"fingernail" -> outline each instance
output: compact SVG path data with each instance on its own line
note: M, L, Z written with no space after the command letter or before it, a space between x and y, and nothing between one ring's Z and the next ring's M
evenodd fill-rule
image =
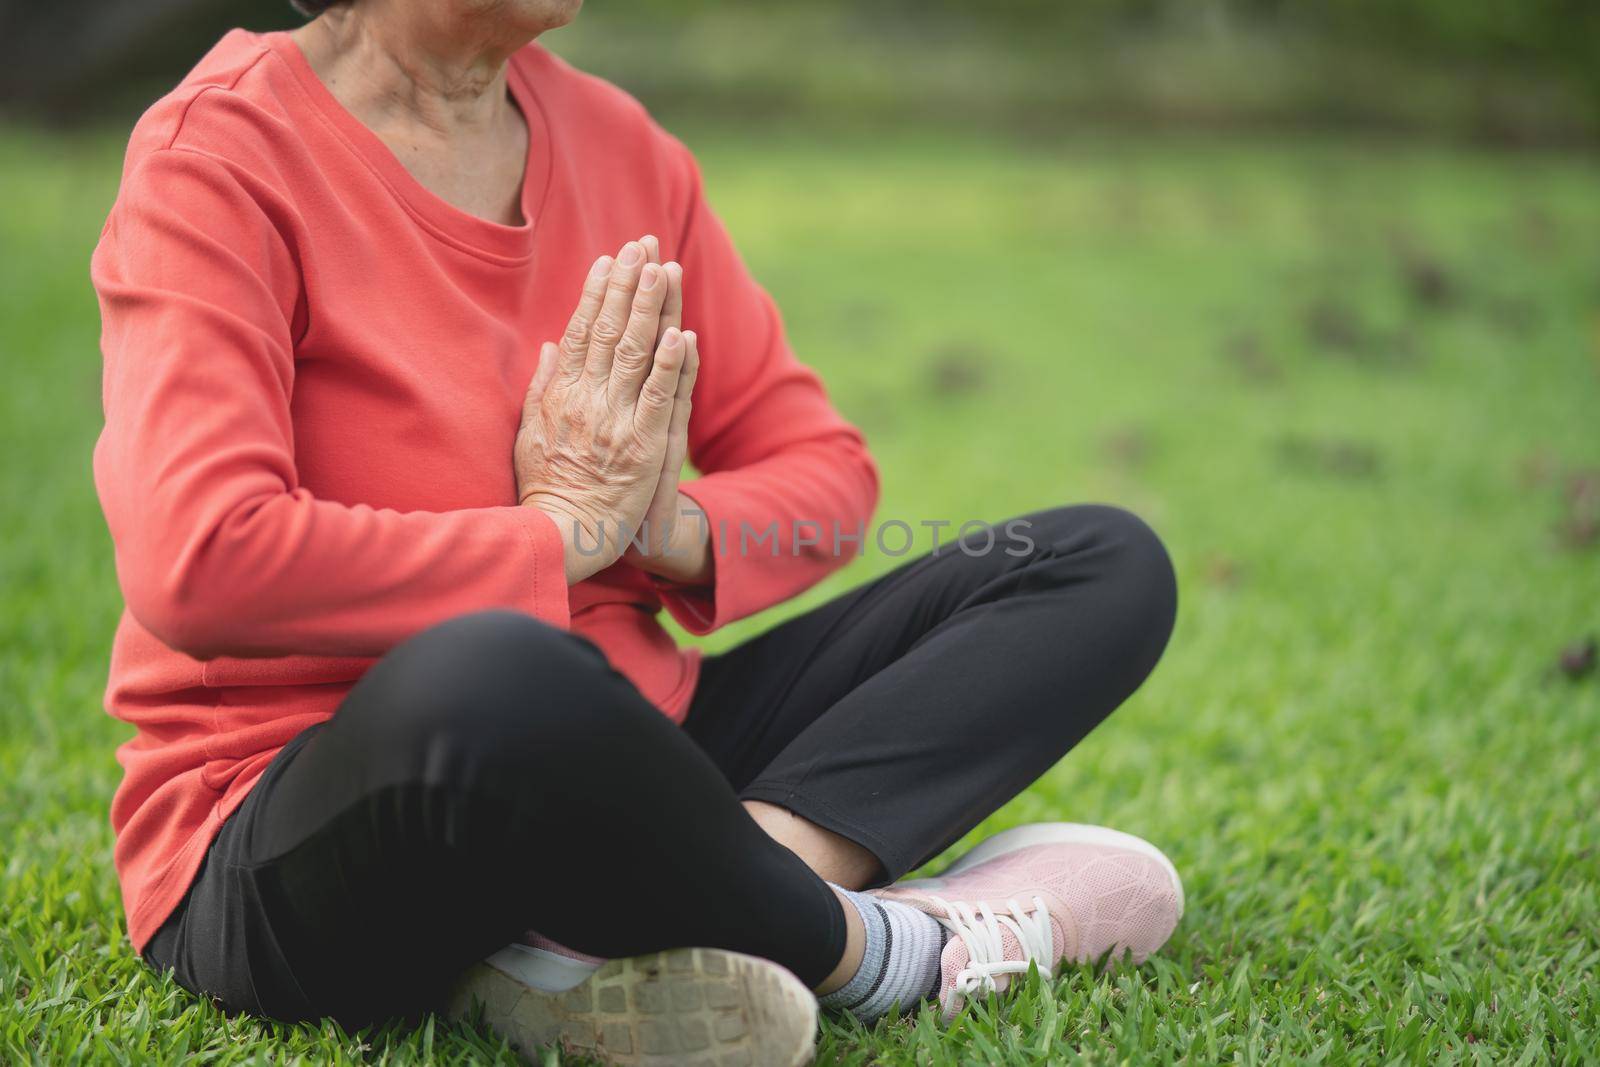
M643 249L636 243L630 242L622 250L619 261L622 266L629 268L638 265L643 258Z
M676 348L681 342L681 332L675 327L670 327L663 333L662 344L663 348Z
M654 264L647 264L642 273L640 287L641 291L649 291L653 289L659 280L660 272L660 268Z
M612 265L612 258L608 255L602 255L591 268L590 278L599 278L604 276L609 273Z

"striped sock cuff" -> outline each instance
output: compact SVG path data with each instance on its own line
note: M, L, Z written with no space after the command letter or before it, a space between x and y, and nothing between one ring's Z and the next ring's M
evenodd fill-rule
M898 1002L903 1010L912 1009L938 987L940 955L944 944L943 931L931 917L909 906L836 887L859 914L866 936L862 963L850 980L841 988L818 999L825 1008L848 1012L866 1022L890 1012Z

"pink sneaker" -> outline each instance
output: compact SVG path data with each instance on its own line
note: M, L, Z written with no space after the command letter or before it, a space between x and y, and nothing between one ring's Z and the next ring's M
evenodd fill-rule
M1025 825L990 837L967 853L936 878L900 881L876 894L918 908L940 922L952 935L943 952L940 1003L947 1020L956 1016L967 999L1007 989L1013 975L1026 974L1031 960L1048 979L1060 961L1084 962L1126 953L1138 964L1164 944L1184 912L1182 883L1172 863L1153 845L1137 837L1107 828L1067 823Z

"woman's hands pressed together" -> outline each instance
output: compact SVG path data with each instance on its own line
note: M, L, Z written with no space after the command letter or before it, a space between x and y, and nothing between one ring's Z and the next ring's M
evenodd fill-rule
M687 427L699 359L695 334L681 330L682 271L678 263L661 264L654 237L626 244L615 260L605 255L592 266L577 307L559 345L547 343L526 397L513 457L520 503L544 510L555 521L564 543L567 582L579 582L623 557L651 573L685 582L703 581L711 567L703 513L678 492L678 476L687 454Z

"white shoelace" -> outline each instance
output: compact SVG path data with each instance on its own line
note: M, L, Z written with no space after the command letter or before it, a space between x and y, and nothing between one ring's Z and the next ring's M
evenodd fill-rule
M1027 973L1031 961L1037 965L1042 978L1053 979L1054 945L1049 912L1042 899L1035 895L1031 915L1014 898L1006 901L1010 914L997 914L984 902L975 910L971 905L951 902L937 896L930 898L946 910L946 917L933 916L939 923L964 942L969 952L969 963L956 977L945 1008L950 1011L960 999L996 991L999 976ZM1023 951L1021 960L1007 960L1004 955L1003 928L1009 928Z

